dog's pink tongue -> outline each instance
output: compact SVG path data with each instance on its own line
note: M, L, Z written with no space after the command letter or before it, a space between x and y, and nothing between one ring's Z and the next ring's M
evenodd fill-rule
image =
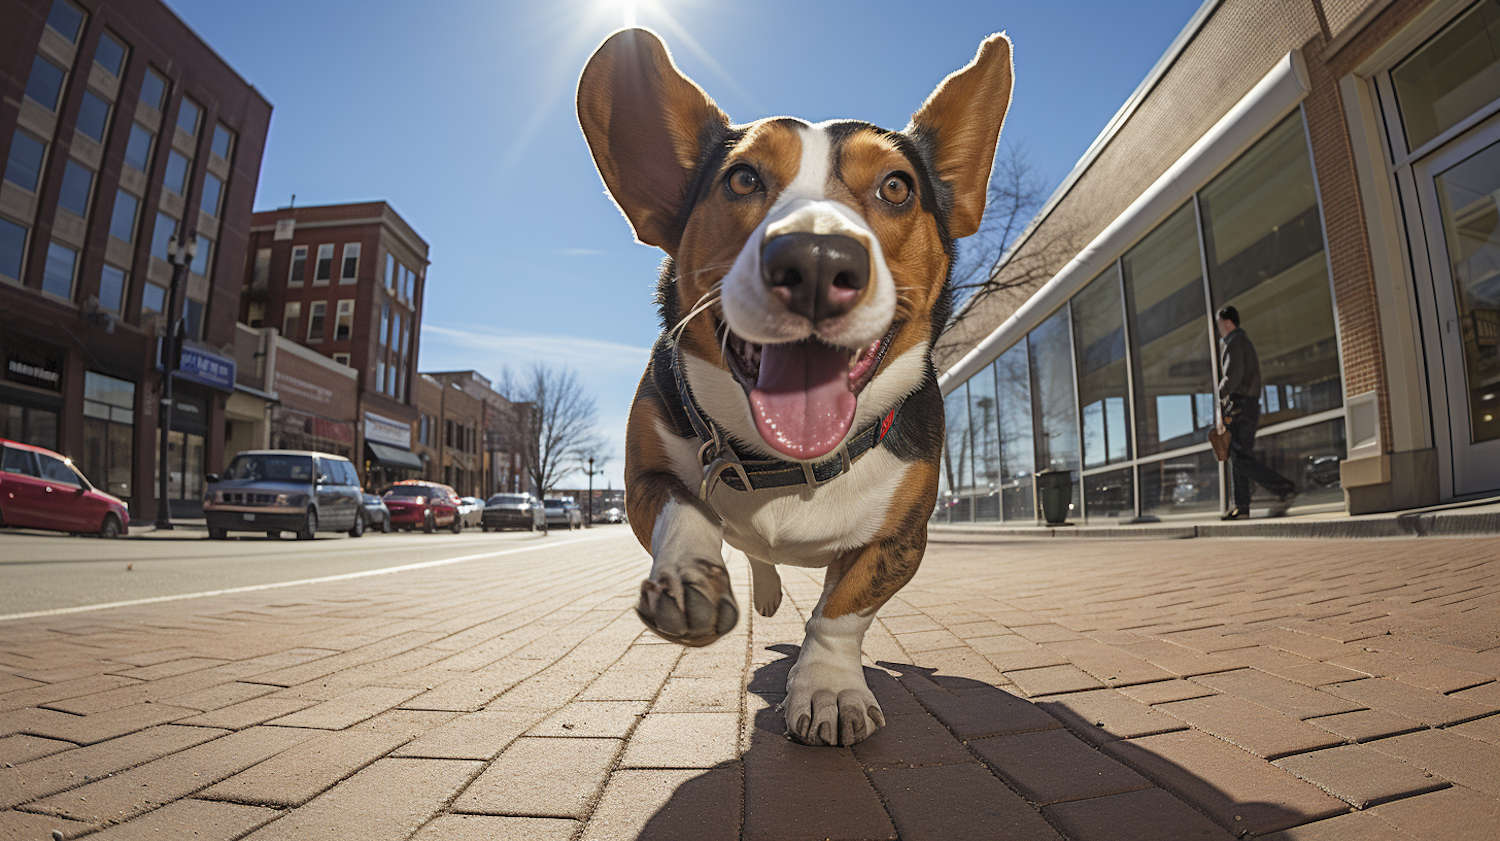
M757 385L749 394L755 423L763 439L780 452L795 459L814 459L827 454L837 447L852 425L857 401L848 384L848 352L808 339L794 343L764 345L761 350L760 369Z

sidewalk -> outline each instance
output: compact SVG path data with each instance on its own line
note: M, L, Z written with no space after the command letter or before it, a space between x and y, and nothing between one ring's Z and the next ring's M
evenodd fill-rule
M867 672L889 726L853 749L809 748L786 742L775 706L821 582L814 570L782 569L787 598L771 620L745 613L731 635L706 649L683 649L643 633L632 604L647 558L626 534L576 547L349 581L0 623L0 839L92 838L303 839L944 839L1168 840L1251 836L1286 841L1497 838L1500 827L1500 550L1493 539L1317 540L1060 540L936 531L921 573L881 611L866 640ZM743 558L730 563L742 609L750 601Z

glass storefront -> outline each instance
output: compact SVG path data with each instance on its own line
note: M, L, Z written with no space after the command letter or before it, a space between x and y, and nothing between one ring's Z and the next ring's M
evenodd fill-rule
M53 450L58 448L58 411L8 402L0 402L0 437Z
M129 504L132 500L132 472L133 468L135 383L88 371L85 376L84 425L84 451L78 467L95 485Z
M947 437L939 521L1035 521L1034 470L1065 469L1073 474L1072 518L1127 521L1213 515L1222 510L1224 474L1206 442L1215 420L1217 351L1213 314L1220 306L1235 305L1259 354L1263 383L1257 454L1266 464L1299 484L1298 505L1342 504L1338 462L1346 456L1339 350L1320 212L1302 114L1298 110L1268 131L1260 140L1072 296L1069 301L946 397Z

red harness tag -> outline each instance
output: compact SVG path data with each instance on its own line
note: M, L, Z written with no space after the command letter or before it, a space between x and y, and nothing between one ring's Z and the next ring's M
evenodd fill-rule
M895 415L895 409L892 409L883 420L881 424L879 436L876 443L878 443L883 440L893 423Z

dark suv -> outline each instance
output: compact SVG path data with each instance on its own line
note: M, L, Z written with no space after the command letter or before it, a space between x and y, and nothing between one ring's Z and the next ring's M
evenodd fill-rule
M299 539L311 539L319 531L344 531L352 537L362 537L366 524L358 475L352 463L342 456L309 451L260 450L238 454L222 475L208 474L209 488L204 505L210 539L224 539L229 531L258 531L277 538L282 531L294 531Z

